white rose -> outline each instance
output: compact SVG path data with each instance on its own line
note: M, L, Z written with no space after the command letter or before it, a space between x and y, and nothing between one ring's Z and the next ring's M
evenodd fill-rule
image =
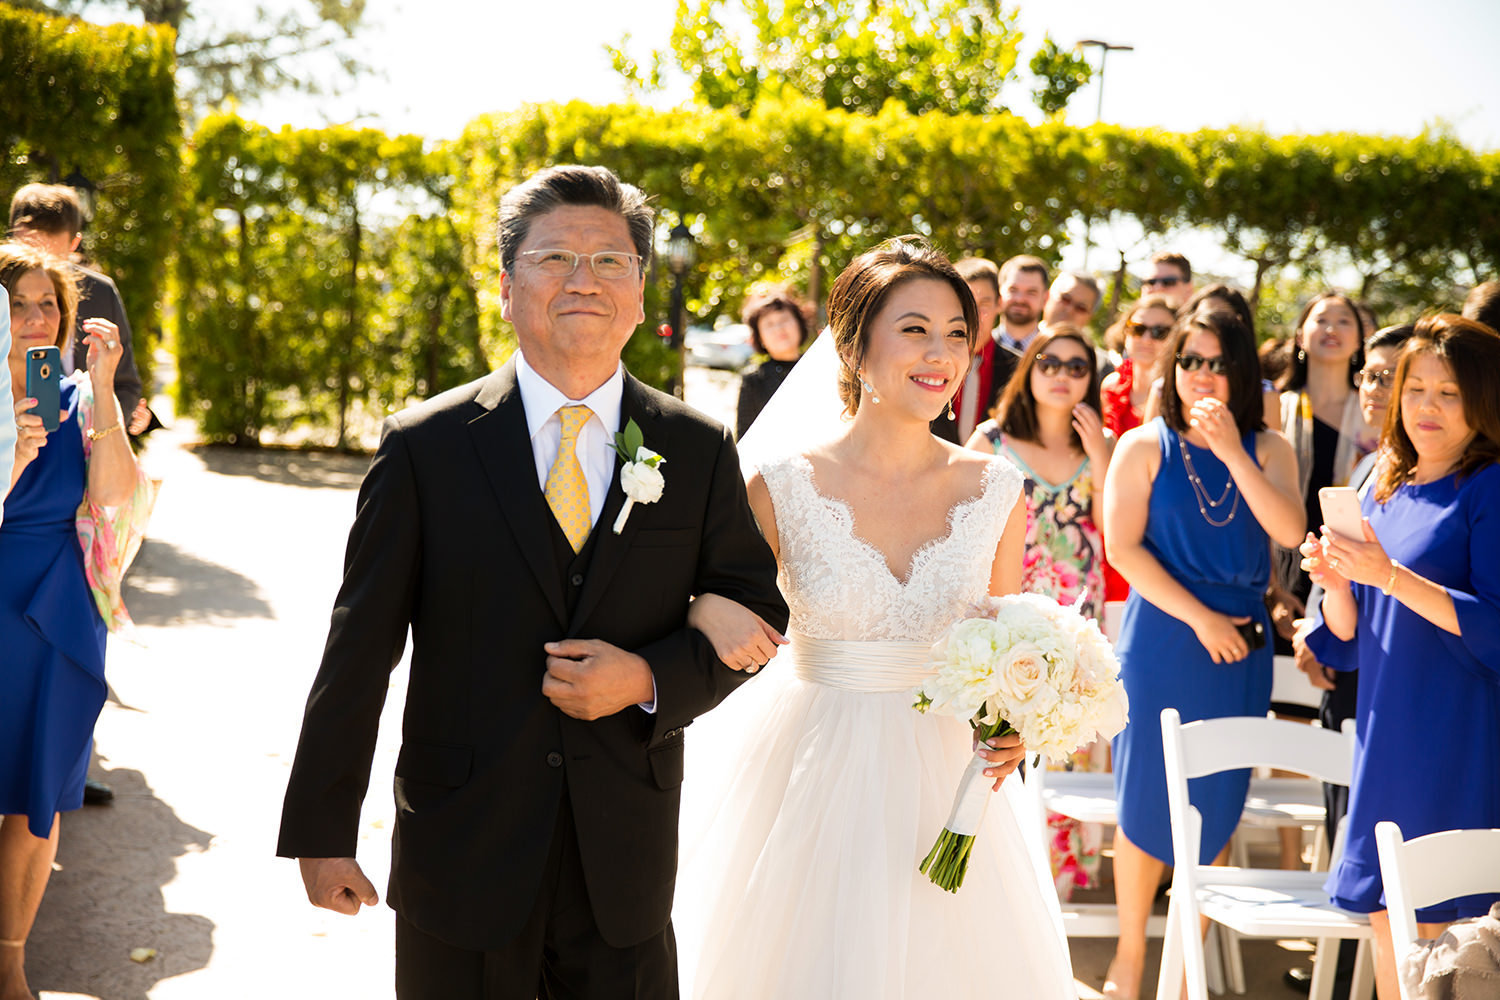
M660 470L642 462L639 461L623 465L621 472L621 484L626 497L641 503L653 503L660 499L664 489L664 477Z
M1123 685L1116 683L1098 699L1091 704L1090 723L1102 737L1111 738L1123 730L1128 722L1128 699Z
M1046 682L1049 668L1043 653L1034 643L1021 642L1012 646L1002 657L996 668L995 685L996 693L1007 706L1020 706L1032 702Z

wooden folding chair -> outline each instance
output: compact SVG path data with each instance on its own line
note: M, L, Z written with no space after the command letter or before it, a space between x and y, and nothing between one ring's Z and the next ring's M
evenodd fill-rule
M1418 944L1415 910L1459 897L1480 893L1500 892L1500 829L1476 829L1439 832L1405 841L1397 823L1382 820L1375 829L1380 868L1385 891L1394 954L1398 963ZM1418 1000L1410 995L1403 978L1401 985L1402 1000Z
M1163 709L1161 718L1175 865L1157 1000L1176 1000L1184 974L1191 1000L1207 1000L1205 953L1199 928L1201 916L1247 937L1310 938L1319 941L1310 993L1312 1000L1327 1000L1331 996L1338 939L1353 938L1361 942L1350 996L1356 1000L1368 997L1373 986L1368 917L1336 909L1321 886L1326 874L1306 871L1265 870L1198 864L1202 817L1189 802L1187 780L1223 771L1264 766L1293 771L1333 783L1348 784L1352 776L1353 727L1339 734L1306 725L1259 717L1218 718L1183 725L1176 709Z

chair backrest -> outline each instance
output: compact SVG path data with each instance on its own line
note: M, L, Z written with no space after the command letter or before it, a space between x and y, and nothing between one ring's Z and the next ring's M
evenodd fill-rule
M1295 771L1333 784L1348 785L1352 779L1354 746L1352 725L1340 733L1300 723L1264 717L1228 717L1202 720L1182 725L1176 709L1163 709L1161 723L1165 740L1169 714L1180 739L1181 760L1186 778L1194 778L1227 770L1263 766Z
M1399 960L1409 952L1417 941L1415 910L1462 896L1500 891L1500 829L1476 829L1439 832L1405 841L1398 825L1388 820L1377 823L1375 834L1392 935L1393 950Z
M1296 666L1295 657L1288 655L1275 655L1273 659L1273 685L1271 699L1273 703L1291 704L1316 709L1321 707L1323 691L1315 687L1304 672Z

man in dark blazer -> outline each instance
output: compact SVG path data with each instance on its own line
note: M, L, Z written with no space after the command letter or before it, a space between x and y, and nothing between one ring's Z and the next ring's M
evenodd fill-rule
M410 626L414 647L395 785L397 810L389 900L397 915L397 994L399 998L676 997L676 958L671 923L685 726L728 695L747 675L718 661L704 636L684 626L690 598L711 591L739 601L782 630L788 611L775 586L775 561L752 519L731 437L722 427L624 373L619 352L643 317L644 269L651 254L653 215L642 194L603 168L570 166L545 170L505 195L500 211L501 309L516 329L519 353L495 373L390 418L361 492L325 654L311 693L285 802L278 854L298 858L311 902L348 914L377 900L353 856L384 695ZM662 494L636 502L620 523L625 501L613 437L633 424L646 448L661 455Z

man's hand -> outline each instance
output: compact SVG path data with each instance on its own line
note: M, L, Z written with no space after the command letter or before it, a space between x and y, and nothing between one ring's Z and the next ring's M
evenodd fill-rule
M374 907L379 901L378 893L366 877L354 858L299 858L299 866L309 900L313 905L347 915L358 914L361 904Z
M564 713L575 718L590 721L614 714L630 706L649 703L655 698L652 670L642 657L599 640L571 639L545 644L547 672L543 680L542 693Z

